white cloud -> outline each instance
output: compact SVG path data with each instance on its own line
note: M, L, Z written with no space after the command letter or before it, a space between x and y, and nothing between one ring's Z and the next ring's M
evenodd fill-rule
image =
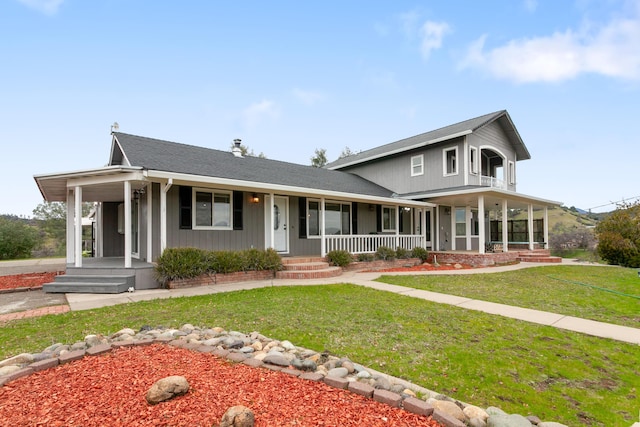
M593 73L615 78L634 80L640 79L640 14L636 13L634 18L615 18L602 26L586 25L578 31L569 29L563 32L557 32L548 36L513 40L502 46L485 50L486 34L471 44L464 59L460 64L461 68L475 68L487 71L496 78L513 81L517 83L542 82L558 82L571 79L585 73Z
M428 59L432 50L439 49L442 45L442 40L444 35L450 32L450 28L448 24L444 22L440 22L426 21L420 29L420 34L422 38L421 43L421 52L424 59Z
M325 95L319 92L302 90L303 89L294 88L292 92L295 98L296 98L304 104L310 106L315 104L325 99Z
M21 3L30 8L48 15L52 15L56 14L59 8L64 1L65 0L17 0Z
M280 115L280 111L277 105L273 102L265 99L259 102L251 104L251 105L242 111L242 116L244 123L247 127L254 127L266 119L270 119L272 120L277 119Z

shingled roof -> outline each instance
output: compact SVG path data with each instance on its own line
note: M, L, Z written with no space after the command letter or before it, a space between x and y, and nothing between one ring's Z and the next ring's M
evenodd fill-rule
M112 149L110 165L124 164L128 166L135 166L150 170L169 172L198 176L213 177L268 184L282 185L300 188L341 192L379 197L393 197L392 191L353 174L280 161L249 156L239 157L230 152L139 136L114 131L114 145Z
M326 165L326 168L334 170L339 169L406 151L448 140L472 133L494 121L498 121L506 135L514 146L519 160L529 159L530 155L506 110L502 110L457 123L381 146L339 159Z

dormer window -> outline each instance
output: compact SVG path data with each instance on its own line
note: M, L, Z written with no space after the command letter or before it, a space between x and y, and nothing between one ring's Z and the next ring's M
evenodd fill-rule
M411 177L416 176L423 175L424 173L424 155L419 155L415 156L411 156Z
M456 147L443 150L443 168L445 176L454 175L458 175L458 164L457 160L458 148Z

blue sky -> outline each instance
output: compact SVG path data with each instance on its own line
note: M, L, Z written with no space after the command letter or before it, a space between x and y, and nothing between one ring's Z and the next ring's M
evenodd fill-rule
M28 216L42 200L32 175L104 166L109 158L111 124L116 120L124 132L226 150L236 137L256 152L274 158L308 165L316 148L326 148L329 160L335 160L346 146L357 152L497 110L507 109L533 157L517 164L518 192L586 209L640 195L640 147L636 130L640 114L640 0L530 0L421 2L405 1L244 2L137 0L3 0L0 4L0 142L2 149L0 173L0 212ZM614 206L604 206L593 211L611 210Z

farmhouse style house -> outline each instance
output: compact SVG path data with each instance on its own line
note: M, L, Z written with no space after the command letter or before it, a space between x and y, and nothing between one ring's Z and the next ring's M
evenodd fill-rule
M101 271L105 274L117 274L122 269L143 270L125 284L140 289L158 286L152 278L152 262L168 247L198 247L213 250L258 249L274 248L283 256L325 256L330 250L343 249L353 253L373 253L381 246L411 248L419 246L435 252L461 252L482 255L486 253L545 247L548 240L547 209L559 203L516 193L516 163L531 158L507 111L499 111L345 157L320 168L242 155L238 139L231 151L222 151L112 131L111 151L108 166L71 172L36 175L35 180L45 200L67 202L67 261L70 269L97 268L95 260L102 260ZM95 259L82 257L82 202L95 202ZM515 230L508 214L515 209L528 213L525 229Z

